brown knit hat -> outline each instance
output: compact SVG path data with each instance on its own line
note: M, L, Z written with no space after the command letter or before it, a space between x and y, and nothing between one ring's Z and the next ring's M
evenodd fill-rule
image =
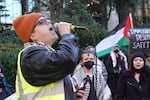
M35 24L36 24L37 21L40 17L45 16L43 14L39 13L29 13L31 14L27 14L22 16L17 17L13 22L13 26L17 34L25 44L27 42L30 40L30 36Z

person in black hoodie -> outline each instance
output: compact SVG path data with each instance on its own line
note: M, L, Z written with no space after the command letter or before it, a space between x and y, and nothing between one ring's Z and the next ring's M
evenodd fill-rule
M131 64L129 70L127 71L122 72L119 80L117 89L116 100L150 100L150 69L149 67L145 65L145 57L143 53L137 52L135 53L134 53L131 59Z

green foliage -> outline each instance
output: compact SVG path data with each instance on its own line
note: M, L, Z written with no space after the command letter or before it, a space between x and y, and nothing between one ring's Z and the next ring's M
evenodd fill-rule
M66 0L66 6L63 8L58 10L61 10L61 15L53 20L63 20L67 21L65 20L69 21L70 20L71 23L74 24L88 23L89 24L95 23L95 19L94 21L90 14L87 10L86 5L86 3L81 3L81 1L79 0ZM68 18L69 20L67 20Z
M90 0L87 0L85 4L85 2L80 3L82 2L79 0L75 0L69 1L71 0L66 0L67 3L65 8L60 10L62 10L61 16L58 17L52 20L57 22L60 21L64 21L72 23L74 25L79 25L84 26L88 28L88 30L75 30L74 33L78 38L78 43L81 50L87 46L90 45L94 45L94 46L102 39L106 36L106 32L102 27L100 24L96 23L96 22L92 17L88 11L86 6L89 1L90 3Z
M0 42L0 63L2 63L4 70L4 74L9 84L11 84L13 87L15 83L16 70L17 68L17 57L18 53L22 47L21 41L20 40L16 35L14 31L5 31L1 33L0 34L0 39L1 37Z
M16 67L17 53L16 52L6 51L0 51L0 57L1 61L0 61L2 64L4 68L4 74L9 84L13 85L14 87L15 80L14 82L16 74L16 70L17 66Z
M96 46L99 41L103 38L104 38L104 37L106 33L102 28L101 29L99 24L96 25L91 25L89 26L89 30L82 30L76 31L75 35L76 34L77 35L80 49L82 49L89 45L91 45Z
M143 28L149 28L150 26L150 20L148 20L148 21L142 24L141 24L137 27L141 28L145 27Z
M1 37L0 42L5 43L12 43L21 44L22 42L21 41L16 34L15 31L10 30L4 31L1 33L0 34L0 39Z

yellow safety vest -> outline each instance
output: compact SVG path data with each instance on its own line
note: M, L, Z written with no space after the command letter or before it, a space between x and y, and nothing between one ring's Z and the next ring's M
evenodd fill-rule
M21 54L24 50L24 49L19 53L18 57L18 61L17 63L18 67L16 79L16 99L19 100L65 100L64 91L64 85L63 80L61 80L57 82L52 83L44 86L33 86L28 83L24 78L21 71L20 62L21 58Z

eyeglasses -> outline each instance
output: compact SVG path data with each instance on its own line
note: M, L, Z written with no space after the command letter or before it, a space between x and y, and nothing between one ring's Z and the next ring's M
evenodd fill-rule
M35 25L35 26L40 25L42 25L47 24L48 20L49 19L40 19Z
M44 18L46 19L41 19L34 25L33 30L34 30L37 25L43 25L48 24L48 21L49 19Z

